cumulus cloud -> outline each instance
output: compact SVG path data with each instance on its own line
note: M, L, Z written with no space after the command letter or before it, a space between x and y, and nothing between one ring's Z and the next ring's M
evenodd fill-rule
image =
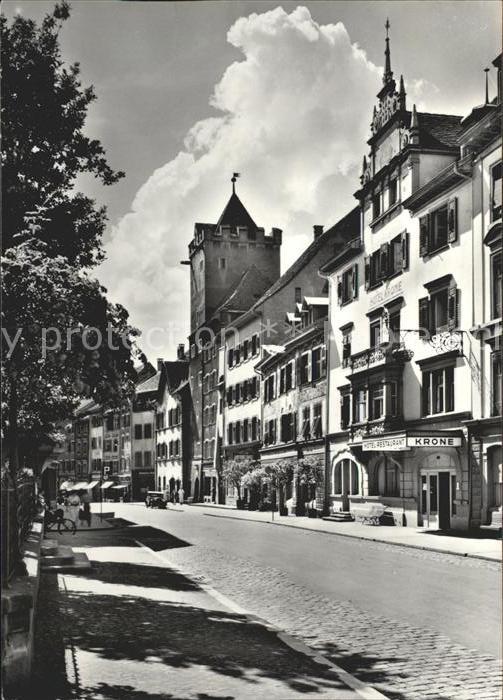
M352 42L343 23L318 25L305 7L299 7L289 14L279 7L271 11L241 18L228 30L227 41L241 51L244 58L229 65L208 100L219 116L202 119L189 130L179 154L152 174L136 194L130 210L113 229L100 276L114 298L130 309L132 321L143 331L142 348L152 358L172 355L175 344L187 339L189 315L189 268L178 265L186 257L195 221L216 222L230 194L229 178L234 170L243 174L238 184L239 195L257 223L267 229L274 226L284 229L282 268L288 267L312 238L312 224L331 225L356 204L351 194L357 189L362 154L367 152L366 142L375 95L381 84L382 68L371 63L362 49ZM424 82L416 81L417 92L424 90Z

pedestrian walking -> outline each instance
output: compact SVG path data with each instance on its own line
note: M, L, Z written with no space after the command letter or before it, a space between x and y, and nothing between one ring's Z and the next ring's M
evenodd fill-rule
M91 518L90 497L88 492L82 492L82 507L80 511L80 520L87 522L88 527L91 527Z
M80 498L78 493L72 493L68 500L68 517L77 525L79 517L80 505Z
M178 492L178 497L180 505L183 505L184 499L184 490L181 486Z

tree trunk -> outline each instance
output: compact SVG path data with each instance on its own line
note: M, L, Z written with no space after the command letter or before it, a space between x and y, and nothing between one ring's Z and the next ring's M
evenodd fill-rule
M11 376L10 381L10 391L8 417L9 421L8 440L9 477L14 494L14 501L13 505L14 511L13 517L9 517L8 522L15 531L8 533L9 540L13 542L12 554L15 560L14 569L14 573L18 575L27 575L27 570L23 561L20 537L18 480L19 460L18 406L18 400L16 379Z

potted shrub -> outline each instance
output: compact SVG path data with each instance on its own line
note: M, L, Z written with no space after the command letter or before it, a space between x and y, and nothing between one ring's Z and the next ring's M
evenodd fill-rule
M244 500L241 493L242 480L245 475L253 469L254 463L250 458L245 458L241 459L232 459L224 461L222 471L222 475L226 482L234 486L237 491L236 507L239 509L244 509Z
M324 469L320 464L318 458L308 456L299 459L296 468L296 477L298 478L299 484L308 486L309 490L314 495L316 488L323 482L324 474ZM311 518L318 518L318 512L316 506L316 500L314 496L310 501L304 503L306 515Z

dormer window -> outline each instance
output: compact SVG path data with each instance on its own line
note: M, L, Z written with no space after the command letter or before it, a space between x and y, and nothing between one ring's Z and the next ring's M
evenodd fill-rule
M221 225L220 228L220 232L225 235L227 235L231 233L231 227L226 225Z

